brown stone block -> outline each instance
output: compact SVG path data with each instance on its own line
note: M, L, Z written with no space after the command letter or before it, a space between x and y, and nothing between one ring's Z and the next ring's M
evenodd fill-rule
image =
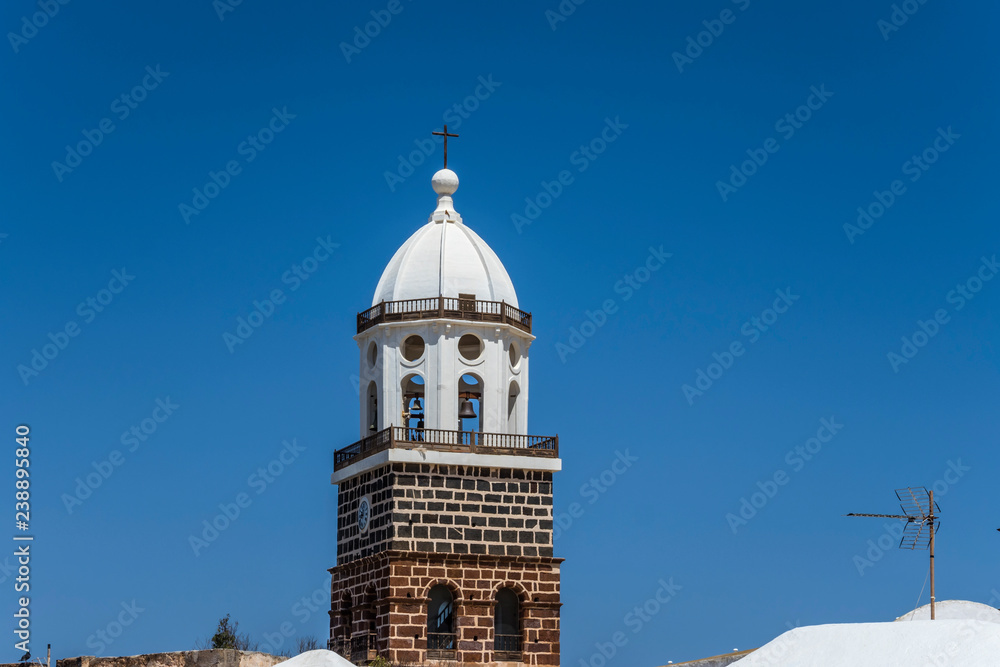
M544 607L535 608L530 611L532 611L531 615L535 618L549 618L558 617L558 610Z

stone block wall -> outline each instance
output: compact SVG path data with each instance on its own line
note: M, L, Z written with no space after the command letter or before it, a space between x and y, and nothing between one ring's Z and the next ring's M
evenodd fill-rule
M544 557L552 557L552 472L469 466L395 463L385 465L343 482L338 490L338 563L346 563L390 549L442 553ZM361 533L357 525L357 511L360 500L366 494L372 504L371 523L367 533Z
M337 546L338 564L348 563L353 560L378 553L389 548L393 535L393 528L391 524L393 504L393 496L391 488L393 473L391 465L385 465L344 481L338 486L338 542ZM371 505L370 525L368 531L362 535L357 524L357 512L361 498L368 495Z
M388 558L384 552L381 556L370 557L354 561L331 569L331 638L346 638L369 631L371 620L375 621L378 628L386 627L389 620L389 611L384 600L390 587Z
M385 551L332 569L331 637L347 637L347 628L354 635L367 632L371 622L375 621L378 653L394 664L425 664L461 662L488 665L518 661L526 665L559 665L560 560L549 557ZM457 648L446 660L429 657L427 642L429 589L438 584L448 585L454 599ZM508 655L497 655L493 646L495 594L502 588L511 588L518 596L522 650L518 660ZM353 606L348 617L338 601L345 599L345 593L349 594Z

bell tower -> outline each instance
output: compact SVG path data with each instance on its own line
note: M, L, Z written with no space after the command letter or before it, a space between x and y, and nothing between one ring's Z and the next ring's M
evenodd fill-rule
M533 340L531 314L521 310L510 277L492 249L463 222L452 201L460 181L447 167L432 176L438 204L427 222L397 250L381 276L371 307L358 314L356 340L360 353L359 441L335 451L332 483L338 486L337 565L332 570L329 648L360 665L382 655L394 665L436 663L559 665L560 563L553 553L552 473L561 470L557 436L527 435L528 351Z

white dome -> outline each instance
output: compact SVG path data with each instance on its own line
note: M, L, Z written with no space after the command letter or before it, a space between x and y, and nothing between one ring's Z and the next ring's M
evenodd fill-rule
M463 223L460 215L455 211L451 196L458 188L458 177L451 170L441 170L434 175L432 184L439 196L437 209L433 212L428 223L416 231L396 252L386 267L375 291L372 306L382 301L395 301L443 296L456 298L461 294L474 294L478 301L503 301L514 307L518 306L517 296L507 271L493 250L474 232Z

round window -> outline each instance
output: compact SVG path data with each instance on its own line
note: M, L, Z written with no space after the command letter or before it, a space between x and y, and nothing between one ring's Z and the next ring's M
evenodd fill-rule
M473 360L478 359L482 352L483 348L483 343L478 337L472 334L465 334L459 339L458 348L460 355L467 360Z
M369 365L372 369L376 366L378 353L378 349L377 345L373 340L369 347L367 356Z
M424 354L425 344L421 337L417 335L411 335L404 340L401 351L404 358L409 361L416 361Z
M509 355L510 363L512 367L516 367L519 363L520 357L519 351L516 343L512 341L509 345Z

